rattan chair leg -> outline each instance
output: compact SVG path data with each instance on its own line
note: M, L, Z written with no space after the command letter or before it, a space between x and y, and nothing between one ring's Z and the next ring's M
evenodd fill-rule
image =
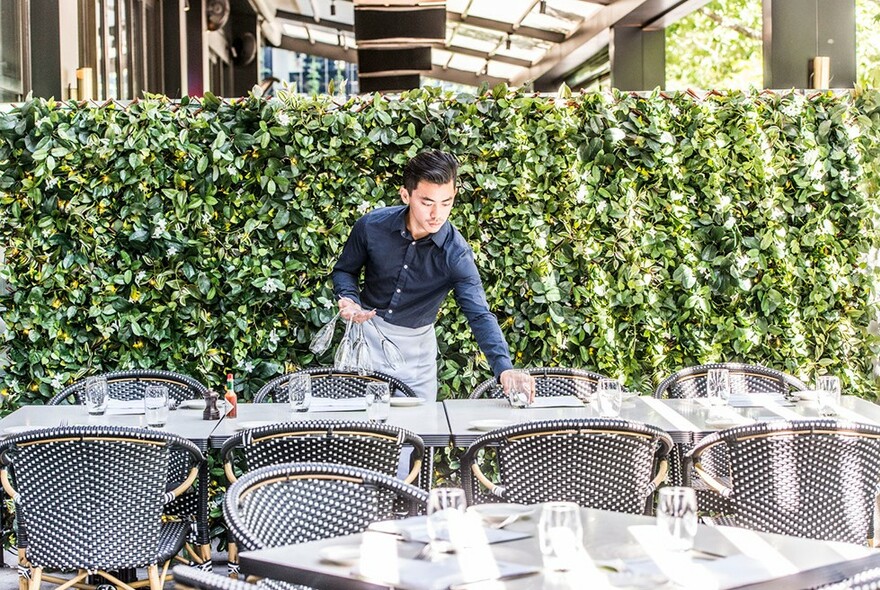
M238 554L237 544L231 540L228 544L228 576L234 579L238 579L239 575Z
M157 565L151 565L147 567L148 571L148 575L150 582L150 590L162 590L164 584L162 580L159 575L159 570Z
M42 568L31 568L31 576L28 587L28 590L39 590L41 583L42 579Z
M118 588L120 587L126 590L135 590L134 586L120 580L112 574L105 571L98 571L99 574L108 581L113 583ZM149 583L151 590L155 590L156 589L161 590L162 585L160 584L154 588L152 577L152 570L149 568L153 568L158 576L158 566L148 566L148 573L150 574Z
M92 590L96 587L85 582L85 581L89 575L88 571L80 569L75 577L71 578L66 578L43 573L41 577L43 582L50 583L57 586L56 590L61 590L67 588L76 588L86 590Z
M180 554L176 555L174 559L183 563L194 563L200 566L203 562L202 551L202 546L193 545L191 542L187 541L184 546L184 550L189 558L188 559Z

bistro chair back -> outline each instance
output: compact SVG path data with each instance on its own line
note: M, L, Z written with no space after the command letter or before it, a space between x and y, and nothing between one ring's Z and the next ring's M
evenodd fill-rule
M865 544L871 531L874 507L880 481L880 427L827 419L767 422L733 428L711 434L696 445L691 453L697 475L716 493L730 502L732 509L728 519L735 525L760 531L827 540ZM704 465L704 457L718 446L726 450L728 472L719 476L717 466L710 471Z
M654 426L622 420L589 418L552 420L520 424L499 429L481 436L467 449L461 460L461 477L469 504L487 501L499 501L529 504L553 501L572 501L582 506L631 513L650 513L650 499L657 486L665 480L667 468L666 458L673 444L669 435ZM480 468L481 450L496 446L499 481L492 481Z
M208 388L204 385L191 377L173 372L157 370L132 370L111 372L100 375L106 379L109 399L131 401L143 399L145 387L152 385L163 385L168 388L169 399L176 403L193 399L202 399ZM86 379L81 379L70 385L54 396L46 405L54 405L73 404L80 405L84 403L82 395Z
M247 473L227 489L223 506L226 523L242 550L252 550L298 543L363 532L371 523L403 517L394 507L407 505L407 514L414 514L426 506L427 492L384 474L354 467L322 463L295 463L283 465L266 467Z
M174 581L176 590L260 590L260 586L246 582L188 566L178 565L172 571Z
M91 573L98 573L124 588L131 588L109 572L142 567L148 568L149 585L152 590L161 589L159 565L168 563L182 548L189 528L183 521L163 522L163 507L192 485L197 476L202 454L194 444L177 436L152 430L103 426L68 426L33 431L13 436L0 443L0 476L5 490L14 500L20 530L26 526L26 540L21 567L29 573L30 587L34 590L40 587L41 580L62 584L69 580L43 574L44 569L75 571L74 580L81 582ZM170 457L173 451L185 452L190 458L189 476L174 489L167 488L166 481Z
M344 399L361 397L365 396L367 384L377 382L383 382L388 383L392 396L416 397L415 392L407 385L401 381L389 375L379 372L362 372L341 370L330 367L320 367L300 370L294 373L304 373L310 375L312 395L319 398ZM254 398L255 403L273 402L278 403L285 403L289 402L288 387L288 381L292 373L288 373L275 378L266 383L256 394Z
M666 378L655 390L653 396L657 398L671 398L675 399L707 397L707 376L710 369L726 369L729 373L731 394L767 393L787 395L794 391L806 390L807 386L802 381L791 375L763 366L729 362L727 363L713 363L685 368Z
M267 466L288 463L331 463L354 466L390 475L397 474L403 445L412 447L412 468L405 481L409 484L418 477L424 455L424 443L419 436L407 430L387 424L361 422L317 421L310 421L273 424L242 431L226 440L221 450L221 455L228 480L233 483L238 477L236 470L251 471Z
M535 378L536 396L564 396L572 395L582 399L591 397L596 390L599 380L607 377L601 374L580 369L556 367L522 369ZM470 395L470 399L490 398L499 399L506 399L503 389L494 377L478 385Z

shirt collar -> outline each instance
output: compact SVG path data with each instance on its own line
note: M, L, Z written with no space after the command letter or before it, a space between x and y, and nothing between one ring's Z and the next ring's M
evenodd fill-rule
M396 220L393 225L394 231L402 234L403 235L411 235L406 226L406 220L409 209L409 206L403 206L400 211ZM443 247L450 233L450 224L447 219L438 231L429 236L432 241L439 247Z

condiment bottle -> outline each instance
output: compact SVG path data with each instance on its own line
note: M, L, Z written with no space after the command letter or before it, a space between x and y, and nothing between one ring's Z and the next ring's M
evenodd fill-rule
M228 418L232 419L237 417L237 397L234 390L234 382L232 372L227 375L225 399L228 406L227 417Z

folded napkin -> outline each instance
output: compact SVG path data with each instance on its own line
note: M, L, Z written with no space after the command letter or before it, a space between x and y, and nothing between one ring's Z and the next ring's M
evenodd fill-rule
M309 410L311 412L330 412L353 411L361 411L366 410L366 403L365 398L347 398L343 399L321 398L312 398Z
M461 560L458 555L453 555L441 561L430 561L398 558L396 572L390 572L385 569L372 572L369 564L360 565L352 569L352 573L360 577L387 584L403 590L448 590L463 585L486 581L507 579L535 574L541 571L539 567L490 560Z
M134 400L127 400L109 399L106 408L105 413L109 415L128 415L143 414L145 413L144 402L142 399Z
M402 520L390 521L384 521L371 524L367 529L371 530L396 535L407 541L423 543L428 544L431 540L427 531L427 525L425 517L417 517ZM510 531L505 529L485 528L478 524L479 520L475 518L469 523L473 528L468 530L468 536L469 541L479 544L481 534L485 536L485 543L492 544L527 538L532 536L528 533ZM441 541L448 541L448 538L440 538Z
M729 400L729 405L735 407L754 407L765 406L769 404L788 405L794 405L783 397L780 393L738 393L736 394L731 394Z
M565 407L575 407L584 408L584 403L575 396L543 396L541 397L536 397L529 408L542 408Z

